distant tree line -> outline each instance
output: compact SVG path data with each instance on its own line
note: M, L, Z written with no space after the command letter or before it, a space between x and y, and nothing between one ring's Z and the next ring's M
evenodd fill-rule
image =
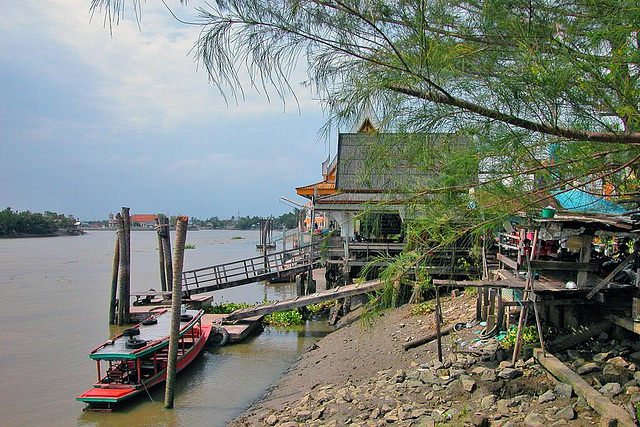
M190 224L202 227L202 228L225 229L247 230L252 229L258 229L260 226L260 221L265 219L264 217L254 216L241 216L235 217L233 216L229 219L221 219L217 216L206 219L199 219L194 217L190 219ZM296 209L292 212L286 213L279 216L271 218L272 230L284 228L291 229L297 227L300 214L300 210Z
M52 235L62 232L60 231L69 232L75 229L75 224L76 220L72 217L68 217L64 215L49 211L42 213L33 213L27 210L22 212L14 211L9 206L0 212L0 236L35 235Z

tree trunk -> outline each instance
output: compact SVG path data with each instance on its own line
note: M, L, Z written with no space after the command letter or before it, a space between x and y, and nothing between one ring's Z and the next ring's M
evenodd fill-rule
M172 292L170 335L166 385L165 394L165 408L173 408L175 391L176 366L178 349L179 342L178 341L180 325L181 293L182 295L181 283L188 219L185 215L177 218L176 228L175 257L173 265L173 274L174 280Z

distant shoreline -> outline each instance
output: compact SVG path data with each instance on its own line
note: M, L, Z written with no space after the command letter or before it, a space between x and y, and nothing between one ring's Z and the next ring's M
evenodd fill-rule
M75 236L79 236L87 233L83 230L77 230L73 232L59 232L47 234L37 234L19 233L15 233L4 235L0 235L0 239L11 239L34 238L45 238L52 237Z

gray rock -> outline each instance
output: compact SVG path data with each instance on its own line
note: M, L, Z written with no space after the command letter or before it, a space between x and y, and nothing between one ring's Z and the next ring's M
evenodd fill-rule
M397 383L401 383L405 381L406 376L406 372L403 370L398 370L395 375L394 378L395 382Z
M278 422L279 421L277 416L275 414L271 414L265 421L267 425L272 426L276 425Z
M619 383L607 383L601 388L600 388L599 392L605 396L610 397L614 397L618 395L622 392L622 388Z
M613 355L609 352L601 352L603 353L599 353L593 356L592 359L595 362L603 362L609 359Z
M630 354L628 357L632 360L637 363L640 363L640 351L636 351L636 352Z
M620 369L613 365L608 364L603 367L602 374L602 380L605 382L623 382Z
M501 399L497 401L497 409L499 413L504 414L508 414L510 413L509 408L511 405L511 400L509 399Z
M555 393L557 397L564 398L571 398L573 391L572 385L561 382L557 382L555 389Z
M512 363L509 361L501 361L499 365L498 370L502 370L506 368L512 368L514 367Z
M617 356L607 361L607 364L622 368L626 368L630 363L620 356Z
M474 391L476 387L476 382L472 379L462 379L461 382L462 389L470 393Z
M298 427L298 423L293 421L288 421L290 422L286 422L279 425L279 427Z
M496 400L496 399L495 395L491 394L482 398L480 404L480 408L484 410L488 409L495 404Z
M562 419L571 420L575 418L575 412L572 406L570 405L560 410L556 413L556 417Z
M539 396L538 400L540 404L543 404L556 400L556 396L552 390L547 390L546 392Z
M548 422L544 416L540 414L535 412L531 412L525 417L524 421L524 425L532 427L544 427Z
M312 415L310 411L306 410L299 410L296 416L296 420L299 422L304 422L312 418Z
M608 340L609 339L609 335L605 332L604 331L598 335L597 340L601 342L604 342Z
M598 371L599 369L598 365L596 363L591 362L587 363L586 363L578 368L577 371L578 374L583 375L593 372Z
M314 420L322 419L324 414L324 407L322 407L312 412L311 419Z
M516 369L510 368L505 368L500 371L497 375L499 378L506 379L511 379L516 378L522 376L522 371Z
M497 377L494 371L490 369L488 369L481 375L481 379L485 381L492 382L493 382L497 381Z

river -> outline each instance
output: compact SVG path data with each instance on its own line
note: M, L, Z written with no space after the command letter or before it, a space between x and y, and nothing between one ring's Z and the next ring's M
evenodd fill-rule
M164 390L163 385L151 390L150 396L144 396L112 413L82 412L83 404L74 398L90 387L95 379L95 363L88 358L89 351L109 338L111 331L107 321L107 313L115 232L90 230L85 236L41 238L0 239L0 421L3 426L41 425L62 426L78 425L89 426L161 425L174 426L220 426L232 419L267 390L306 348L329 331L326 322L310 322L299 328L269 328L242 343L218 348L208 347L198 359L178 376L175 406L174 410L165 410L162 405ZM185 270L255 256L258 232L227 230L188 231L187 243L196 247L185 251ZM159 288L157 237L154 231L132 231L131 279L133 292ZM295 291L295 285L256 283L214 293L214 301L251 302L289 298Z

